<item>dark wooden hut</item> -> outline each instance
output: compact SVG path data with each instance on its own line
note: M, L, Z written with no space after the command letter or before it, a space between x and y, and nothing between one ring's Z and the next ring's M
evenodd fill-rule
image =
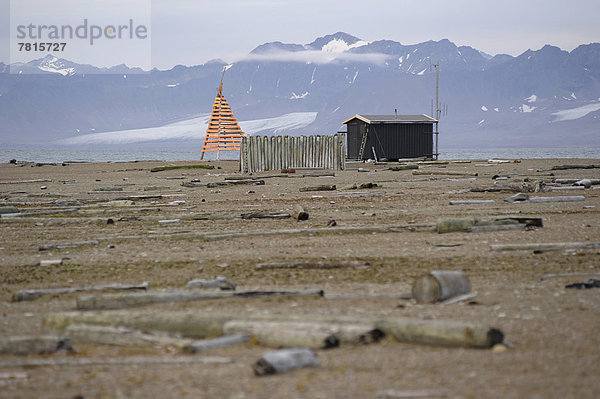
M343 122L347 127L347 155L348 159L366 160L375 158L374 151L378 159L384 158L395 160L405 158L434 157L433 141L434 131L434 124L439 121L426 115L395 115L355 115Z

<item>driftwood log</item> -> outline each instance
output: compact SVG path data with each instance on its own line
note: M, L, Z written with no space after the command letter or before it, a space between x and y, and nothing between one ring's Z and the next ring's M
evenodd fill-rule
M487 200L477 199L475 200L450 200L449 203L451 205L463 205L482 204L492 204L496 202L493 200Z
M190 311L149 312L145 311L133 312L129 311L83 312L64 312L47 314L43 319L42 326L44 331L62 333L72 324L89 324L109 326L123 326L146 331L160 331L180 335L191 338L200 338L215 337L223 335L223 326L225 322L233 319L232 315L207 315L195 310Z
M528 201L534 203L558 202L568 202L585 201L585 197L583 196L561 196L545 197L539 196L537 197L530 197Z
M450 397L446 392L434 390L400 390L402 391L394 390L385 390L377 393L376 397L383 399L412 399L423 398L428 399L441 397L443 398Z
M367 344L376 342L385 335L368 323L346 323L310 321L261 320L234 320L225 323L223 329L225 334L242 333L248 333L262 345L272 347L294 347L301 346L316 349L325 349L339 346L341 344Z
M208 289L215 288L223 290L235 290L237 285L234 281L230 280L223 276L218 276L213 279L209 280L205 279L195 279L188 282L185 288L190 289L199 288L204 289Z
M367 262L356 260L352 261L316 261L294 262L289 263L287 262L278 262L260 263L255 266L256 270L275 269L327 269L350 268L367 268L371 265Z
M392 337L401 342L415 343L440 346L485 348L489 348L498 343L502 343L504 336L501 331L483 324L478 324L456 321L430 320L426 320L407 318L397 319L384 320L376 323L376 327L384 333Z
M308 296L321 297L324 295L323 291L257 291L235 292L230 291L210 292L199 292L183 290L174 290L170 291L139 293L117 294L82 295L77 298L77 310L100 310L119 309L131 307L143 306L158 303L182 302L218 299L238 297L244 297L248 298L274 296Z
M127 346L141 347L152 346L174 347L180 349L190 344L192 340L179 338L162 333L149 333L141 330L120 326L77 324L71 324L66 328L65 333L74 342L102 344L104 345Z
M570 249L574 250L585 249L600 249L600 242L558 242L554 243L534 243L512 244L494 244L490 245L490 249L494 251L514 251L525 250L540 251L563 250Z
M42 336L24 336L6 337L0 338L0 354L19 355L54 353L60 350L68 350L72 348L72 344L70 339L63 336L44 335Z
M250 334L245 334L233 334L220 337L202 340L193 341L183 347L182 350L187 353L197 353L209 349L219 347L233 345L248 342L250 338Z
M52 180L50 179L34 179L32 180L28 180L8 181L0 181L0 184L22 184L33 183L48 182L52 182Z
M474 177L478 176L478 173L472 172L446 171L448 170L415 170L411 173L414 175L436 175L459 176L470 176Z
M299 368L319 366L319 362L314 352L307 348L292 348L290 349L284 349L265 353L257 362L253 367L255 374L259 376L282 373Z
M73 248L83 246L94 245L98 245L99 242L96 240L87 240L85 241L69 243L54 244L46 245L39 247L39 251L53 250L58 249Z
M253 212L249 213L245 213L241 214L241 218L244 219L286 219L291 217L292 216L288 213L282 212Z
M74 293L78 292L112 290L142 290L146 291L148 288L148 282L137 285L124 285L118 284L104 285L80 287L57 288L43 289L31 289L19 291L12 296L12 302L31 301L47 295L57 295Z
M0 207L0 215L9 214L18 214L19 212L18 208L10 206L8 207Z
M223 182L215 182L209 183L205 186L208 188L213 188L225 186L240 185L265 185L265 181L263 180L255 180L249 179L251 180L230 180Z
M550 169L553 170L560 170L579 169L589 169L600 168L600 165L588 164L584 165L560 165L554 166Z
M216 356L192 356L186 355L184 356L140 356L118 357L103 358L93 357L76 357L54 358L32 358L19 361L0 362L0 368L27 367L42 367L47 366L51 367L62 366L68 366L77 367L95 365L100 365L109 366L116 365L120 366L129 365L145 365L168 364L228 364L234 362L231 358Z
M468 276L462 271L431 271L431 272L417 278L414 283L412 289L412 296L419 304L428 303L434 303L443 301L461 295L468 294L472 288Z
M65 330L66 334L75 342L91 343L108 345L142 347L152 346L169 347L185 353L195 353L212 348L231 345L239 343L247 342L250 336L246 334L238 334L202 340L197 340L182 338L162 332L148 332L127 327L119 326L76 324L71 324Z
M309 214L305 208L301 205L300 204L296 204L293 209L292 213L292 217L297 220L299 221L308 220L309 218Z
M419 166L415 164L409 164L407 165L402 165L389 167L389 170L394 171L413 170L419 169Z
M336 190L336 185L320 185L318 186L302 187L298 190L301 192L320 191L332 191Z
M495 216L497 217L473 217L451 218L440 218L437 222L436 229L438 233L459 232L468 232L471 227L478 226L501 225L521 224L527 226L543 227L542 218L525 217Z

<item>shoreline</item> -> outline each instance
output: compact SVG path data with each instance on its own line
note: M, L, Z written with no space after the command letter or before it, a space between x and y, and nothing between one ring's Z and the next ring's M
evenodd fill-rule
M482 323L501 330L509 344L489 349L467 349L403 343L389 337L367 344L343 344L338 348L316 351L321 365L267 378L253 376L252 365L270 347L258 341L211 349L181 360L171 346L108 345L73 339L74 352L43 355L52 366L26 367L18 365L40 357L0 354L0 360L11 372L27 374L15 380L0 377L5 397L118 397L173 397L333 397L364 398L391 391L438 389L450 397L520 398L536 395L546 398L594 398L600 395L600 385L593 374L598 357L597 333L600 328L598 289L568 289L564 287L600 274L600 252L593 244L600 241L600 185L575 186L563 179L600 179L600 169L554 169L568 165L600 165L599 159L521 159L517 162L493 163L486 161L418 163L418 170L388 170L399 164L349 163L344 171L299 170L285 174L275 171L241 175L237 161L157 161L76 163L22 167L0 163L0 208L18 211L20 215L0 217L0 279L0 338L44 334L42 321L55 312L73 312L89 293L50 294L31 301L10 302L19 290L89 287L115 284L144 286L148 294L185 291L190 280L223 277L238 284L234 292L324 292L323 296L255 297L228 297L230 291L206 291L221 296L202 300L163 302L119 310L128 314L190 314L216 317L221 314L261 318L293 318L322 320L394 320L401 318ZM469 277L472 297L453 304L418 304L409 296L414 280L432 270L462 271ZM442 218L484 219L489 217L543 221L510 228L438 233L434 228ZM575 201L541 202L506 202L519 191L532 197L584 197ZM182 168L150 172L158 166L210 164L214 169ZM299 204L310 214L308 220L298 221L291 216ZM230 359L207 367L199 361L205 356ZM589 246L554 248L551 243L581 243ZM80 357L83 365L72 367Z

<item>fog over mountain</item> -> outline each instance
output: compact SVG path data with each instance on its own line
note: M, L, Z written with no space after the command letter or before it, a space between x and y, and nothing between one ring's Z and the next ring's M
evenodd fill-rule
M440 145L452 147L505 147L600 146L600 43L582 45L569 52L549 45L537 50L529 50L518 56L500 55L491 56L468 46L457 46L448 40L432 41L411 45L386 40L367 42L346 33L340 32L318 38L309 44L266 43L257 47L227 70L224 81L224 94L247 134L332 134L343 128L341 122L355 114L392 114L396 108L400 114L432 114L432 102L435 97L435 70L431 65L440 62L440 100L444 111L440 120ZM77 64L50 55L26 64L0 65L0 144L97 144L202 140L225 61L217 60L196 66L177 66L169 70L145 73L120 65L109 69Z

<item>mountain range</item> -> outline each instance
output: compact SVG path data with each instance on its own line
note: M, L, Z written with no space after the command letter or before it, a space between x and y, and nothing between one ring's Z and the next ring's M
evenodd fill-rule
M537 50L529 50L516 57L501 54L493 56L468 46L458 46L447 39L408 45L389 40L367 42L342 31L305 44L273 42L260 45L242 59L233 63L225 73L223 93L247 134L331 134L343 129L342 121L357 114L433 114L436 85L435 64L439 64L440 120L440 146L459 147L545 147L600 146L600 43L582 45L569 52L547 45ZM146 72L123 65L107 68L78 64L50 55L24 64L0 65L0 145L55 144L119 143L116 137L135 137L126 142L185 141L203 139L207 115L211 110L223 69L228 63L217 59L198 66L176 66L170 70Z

